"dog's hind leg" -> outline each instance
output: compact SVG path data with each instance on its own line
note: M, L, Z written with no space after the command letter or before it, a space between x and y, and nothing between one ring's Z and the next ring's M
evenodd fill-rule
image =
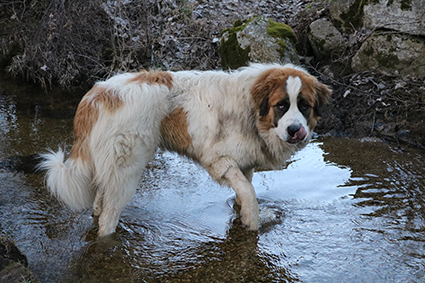
M99 230L98 235L102 237L110 234L115 232L115 229L118 223L120 215L122 211L126 205L130 200L134 194L136 190L138 181L140 177L140 170L138 174L121 174L121 176L113 176L117 179L108 185L106 185L102 203L103 203L102 210L99 219Z
M103 190L97 189L96 194L95 200L93 205L94 215L95 216L100 216L101 212L102 212L103 200Z
M97 181L98 191L95 204L101 204L101 213L99 219L99 229L98 236L104 236L113 233L118 223L119 218L122 211L126 205L131 199L135 193L140 176L145 166L152 158L156 149L156 144L153 140L145 139L135 134L125 133L119 135L110 143L102 147L104 151L99 153L96 159L96 167L97 175L95 179Z

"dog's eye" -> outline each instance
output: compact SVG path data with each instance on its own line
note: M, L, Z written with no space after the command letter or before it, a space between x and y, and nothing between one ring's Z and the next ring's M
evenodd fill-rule
M308 103L304 102L303 102L299 104L299 108L301 112L304 112L311 108L311 107Z
M279 102L279 103L275 105L276 109L282 112L286 112L289 108L289 104L288 104L284 102Z

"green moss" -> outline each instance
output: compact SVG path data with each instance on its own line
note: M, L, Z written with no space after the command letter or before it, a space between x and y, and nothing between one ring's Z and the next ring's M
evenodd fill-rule
M234 22L233 27L234 28L244 25L244 21L240 19L238 19Z
M231 28L223 30L222 34L228 33L228 36L227 40L221 39L220 45L218 50L221 58L221 64L223 68L227 68L236 69L247 64L249 61L249 57L250 47L244 49L239 46L237 39L237 33L243 30L253 18L245 20L236 20Z
M284 40L290 40L288 41L294 45L295 45L297 41L297 38L295 33L291 27L287 25L282 23L278 23L270 19L269 21L269 25L267 28L267 34L274 38L279 46L280 47L276 50L280 53L283 58L284 56L287 48L287 44Z
M297 38L292 28L285 24L279 23L257 16L256 16L245 20L236 20L231 28L223 30L222 35L226 34L227 36L226 41L223 37L220 43L219 52L221 59L221 63L224 68L230 68L235 69L245 65L249 62L250 47L244 48L246 49L241 48L237 40L237 33L244 30L247 25L255 20L262 21L268 21L267 34L274 38L279 46L276 50L284 57L287 47L288 42L295 45Z
M254 18L256 18L257 17L253 17L248 19L243 20L239 19L235 21L232 27L228 28L223 30L222 33L223 34L226 32L232 33L236 33L243 30Z
M375 59L379 66L384 68L393 69L397 67L400 63L400 62L399 58L395 55L393 54L389 54L385 53L375 52L374 48L370 46L369 48L364 49L362 53L367 57L364 58L371 58Z
M274 21L270 19L269 21L269 25L267 28L267 33L271 36L276 39L289 39L294 45L297 41L297 38L295 33L290 26L286 25L286 24L274 22Z
M377 53L374 57L378 62L380 66L382 66L386 68L393 69L397 67L400 63L400 61L396 55L391 54L387 54Z
M285 55L285 53L287 46L286 42L278 39L276 39L276 41L279 46L279 48L277 50L281 55L283 58Z

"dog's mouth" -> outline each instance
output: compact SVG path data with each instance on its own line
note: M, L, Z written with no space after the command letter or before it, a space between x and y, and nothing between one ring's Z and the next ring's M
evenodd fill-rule
M304 140L307 135L307 133L306 129L302 126L298 131L294 133L292 137L287 141L288 143L295 144L299 142Z

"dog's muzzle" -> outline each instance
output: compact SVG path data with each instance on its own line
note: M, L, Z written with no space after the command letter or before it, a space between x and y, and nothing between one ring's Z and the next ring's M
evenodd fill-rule
M290 138L287 141L287 142L292 143L297 143L303 140L304 140L307 135L307 132L303 125L297 124L291 124L287 129L288 134Z

